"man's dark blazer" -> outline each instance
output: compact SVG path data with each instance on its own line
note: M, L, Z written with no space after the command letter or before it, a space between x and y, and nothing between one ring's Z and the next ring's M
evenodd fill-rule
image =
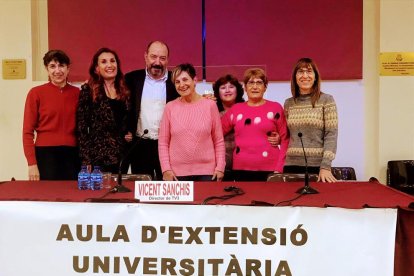
M133 135L136 133L137 127L138 118L140 113L142 93L146 75L146 69L141 69L139 70L131 71L125 75L126 84L130 92L130 109L128 121L128 126L129 130ZM175 99L180 96L179 95L176 90L174 85L171 80L171 73L169 70L168 77L166 83L166 103Z

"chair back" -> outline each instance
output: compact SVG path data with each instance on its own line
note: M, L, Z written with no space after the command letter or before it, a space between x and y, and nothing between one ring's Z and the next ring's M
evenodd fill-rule
M146 174L123 174L122 176L122 180L125 181L151 181L152 179L152 177L150 175ZM115 179L113 180L117 180L117 176L118 175L114 174L111 176Z
M305 175L303 174L283 173L272 173L274 174L270 174L267 179L268 182L304 182L305 178ZM309 174L309 181L312 182L316 182L318 178L318 175L316 174Z
M341 180L357 180L356 175L354 168L350 167L332 167L331 170L332 173L335 178L340 181Z
M387 168L387 185L399 190L407 193L414 194L414 160L394 160L388 161Z

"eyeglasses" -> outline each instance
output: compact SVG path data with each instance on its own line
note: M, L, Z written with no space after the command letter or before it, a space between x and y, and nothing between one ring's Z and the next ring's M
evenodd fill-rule
M309 77L309 75L313 75L314 73L315 72L311 69L301 69L297 71L296 74L298 76L304 76L306 73Z
M247 84L247 86L252 87L255 85L259 87L264 85L264 82L262 81L248 81Z

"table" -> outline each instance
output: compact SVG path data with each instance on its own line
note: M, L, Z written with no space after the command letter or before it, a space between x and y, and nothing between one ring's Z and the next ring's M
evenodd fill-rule
M371 208L398 208L394 268L394 274L399 276L414 275L414 228L414 197L403 193L376 182L352 182L324 183L311 183L312 187L319 191L319 194L307 195L302 196L292 201L288 201L297 197L296 190L302 187L303 183L249 182L224 182L218 183L212 182L195 183L195 196L194 201L183 204L200 204L208 197L229 194L223 190L228 186L235 186L243 190L244 194L224 201L218 200L212 200L207 204L254 205L275 204L284 202L280 205L315 207L335 207L352 209ZM47 201L70 202L96 201L133 202L133 193L108 193L108 190L94 191L79 191L75 181L41 181L37 182L23 181L0 182L0 201ZM134 189L134 183L125 181L124 186Z

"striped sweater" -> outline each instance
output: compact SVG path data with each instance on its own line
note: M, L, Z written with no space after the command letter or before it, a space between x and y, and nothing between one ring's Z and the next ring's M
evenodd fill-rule
M298 132L302 133L302 137L305 150L307 156L308 166L330 169L332 161L335 157L337 147L338 127L338 118L336 105L333 96L322 93L319 99L313 108L310 95L306 95L296 98L296 104L293 98L286 99L284 106L290 137L289 145L286 156L285 165L289 165L304 166L305 164L301 142L298 136Z

